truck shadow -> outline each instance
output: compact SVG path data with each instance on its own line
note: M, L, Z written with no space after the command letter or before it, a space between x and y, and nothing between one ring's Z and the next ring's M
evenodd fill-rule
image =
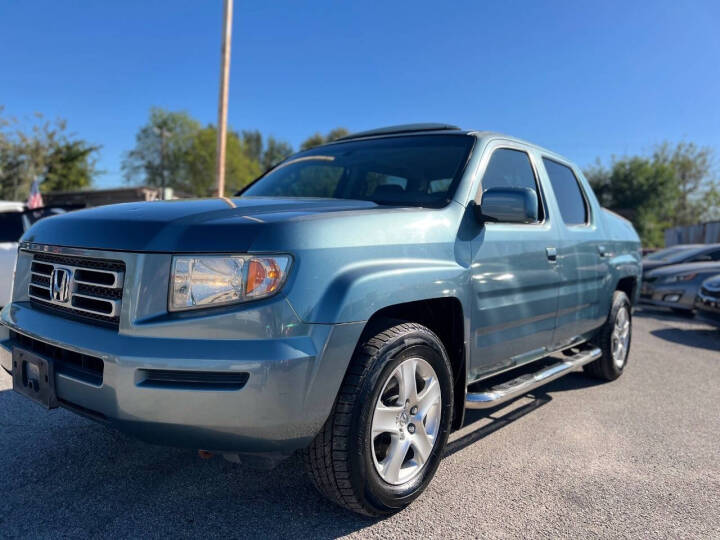
M552 401L552 393L575 390L597 386L603 382L586 376L579 372L573 372L515 400L491 409L479 410L467 410L463 426L460 432L469 431L456 438L452 437L446 448L445 456L449 456L473 444L529 414Z
M469 429L469 432L457 438L452 438L447 445L444 455L447 457L475 443L550 402L552 398L544 393L539 393L532 396L530 402L515 408L512 403L507 406L484 410L467 410L462 431ZM510 412L502 412L509 407Z
M195 537L207 535L233 537L243 536L332 538L362 530L377 521L350 513L325 501L316 491L305 474L299 456L294 456L270 471L255 470L229 463L218 457L206 461L199 459L194 451L148 445L63 410L46 411L9 390L0 390L0 476L2 483L0 528L8 537L87 536L137 537L152 536ZM583 388L592 381L580 375L568 375L531 396L532 400L506 413L500 409L468 412L463 436L451 440L445 455L451 455L499 430L551 401L547 392Z

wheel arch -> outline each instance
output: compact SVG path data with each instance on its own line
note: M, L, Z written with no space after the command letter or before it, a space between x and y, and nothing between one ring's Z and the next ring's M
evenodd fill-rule
M633 275L627 275L629 276L622 277L618 280L615 287L614 291L621 291L625 293L630 301L631 305L635 304L639 294L638 283L638 277Z
M382 330L381 326L386 326L388 320L393 320L413 322L423 325L435 333L442 342L448 354L453 373L454 403L454 414L452 424L452 430L461 428L464 418L464 411L467 371L466 321L462 304L457 297L438 297L389 305L375 312L368 320L359 340L358 345Z

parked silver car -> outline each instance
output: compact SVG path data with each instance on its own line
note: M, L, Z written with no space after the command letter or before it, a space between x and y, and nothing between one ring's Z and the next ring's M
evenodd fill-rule
M720 272L720 261L716 262L698 262L666 266L647 272L643 279L640 300L643 303L669 308L676 312L689 315L693 312L695 299L704 280Z
M703 262L720 262L720 243L713 244L686 244L673 246L658 251L644 257L642 261L644 279L648 272L662 267L686 263Z

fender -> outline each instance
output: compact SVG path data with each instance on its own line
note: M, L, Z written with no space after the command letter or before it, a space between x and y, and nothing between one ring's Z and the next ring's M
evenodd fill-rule
M468 312L463 292L467 286L467 269L452 261L396 258L398 259L382 259L349 264L341 269L330 281L320 296L316 304L304 306L289 299L300 319L307 322L333 324L366 321L376 312L386 307L403 303L434 298L451 297L458 298L463 306L464 312Z

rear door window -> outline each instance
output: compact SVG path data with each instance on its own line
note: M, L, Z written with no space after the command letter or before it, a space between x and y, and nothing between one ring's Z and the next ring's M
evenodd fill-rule
M578 181L571 168L557 162L548 158L543 158L543 162L557 200L563 222L567 225L580 225L587 224L589 220L589 215L586 201L583 195Z

